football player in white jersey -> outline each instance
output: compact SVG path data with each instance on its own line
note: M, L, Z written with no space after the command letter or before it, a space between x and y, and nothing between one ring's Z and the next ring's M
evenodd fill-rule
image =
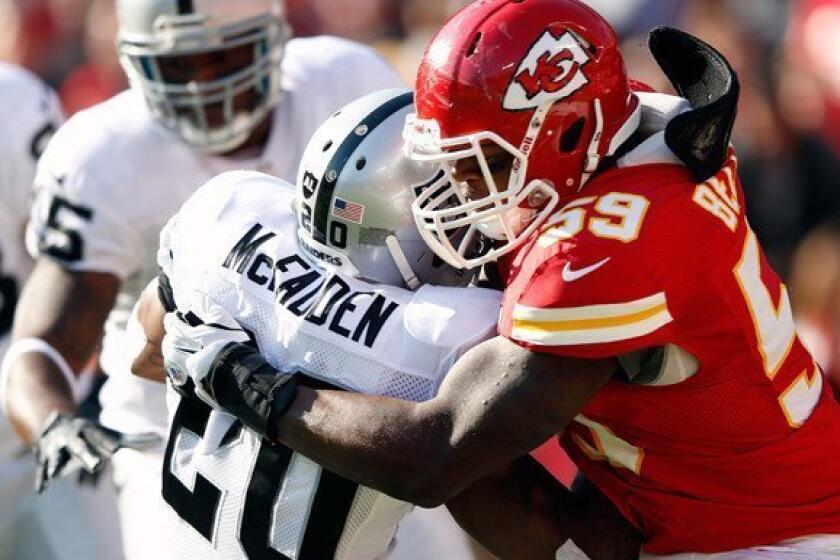
M415 190L434 187L447 180L440 166L410 161L401 148L402 126L413 107L411 91L397 89L373 93L343 108L320 127L306 148L298 175L297 198L291 184L256 172L226 172L197 191L162 232L159 262L165 274L160 290L149 289L137 309L148 335L140 339L134 371L155 373L158 362L145 363L162 333L162 309L157 300L158 290L169 309L167 329L177 331L180 320L209 331L220 328L244 341L253 340L275 368L300 371L300 383L422 401L433 397L447 369L470 347L495 334L501 293L479 288L461 289L471 277L441 262L423 242L410 215ZM163 496L180 518L179 532L170 536L178 558L236 558L375 559L389 555L398 523L411 506L337 476L288 448L268 444L232 416L213 410L182 373L183 365L170 363L171 428L164 467ZM168 338L169 343L191 347L193 340ZM196 346L195 361L209 352Z
M25 443L34 443L42 458L44 479L58 477L80 464L89 470L100 469L114 449L97 423L75 418L72 391L78 373L105 332L100 364L110 378L102 392L102 423L121 432L165 434L164 388L132 377L122 355L125 321L142 287L157 273L155 258L159 232L166 220L196 188L220 172L236 169L257 169L292 180L307 139L320 123L341 105L369 91L400 84L396 74L373 50L344 40L325 37L289 39L279 0L118 0L119 52L133 88L71 118L57 133L39 164L36 182L39 189L27 233L27 244L38 261L19 303L14 330L15 341L28 341L30 346L18 346L7 368L10 416ZM154 524L165 524L159 494L162 447L155 451L121 450L114 462L127 556L165 558L165 550L153 551Z
M0 546L0 559L27 558L61 559L80 558L111 558L121 553L117 525L106 520L115 513L115 498L108 485L82 487L74 480L62 481L48 497L37 498L32 486L35 464L32 457L17 439L4 415L0 415ZM24 236L37 160L63 118L58 98L53 91L28 71L0 62L0 111L5 133L0 136L0 233L0 358L9 346L10 330L20 288L31 270L33 260L25 253ZM71 510L75 514L64 523L56 523ZM101 516L106 517L102 523L94 524L91 520ZM0 404L4 400L0 386Z

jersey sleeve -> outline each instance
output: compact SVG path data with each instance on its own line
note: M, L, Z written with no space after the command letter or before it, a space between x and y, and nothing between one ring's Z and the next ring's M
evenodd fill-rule
M603 357L618 356L637 350L661 345L668 339L674 319L668 291L655 274L629 255L618 254L598 260L573 261L558 257L546 263L531 279L517 300L506 308L500 326L500 333L518 344L535 351L577 357Z
M93 132L79 129L85 125L74 119L62 128L50 142L38 165L35 181L35 198L31 209L27 231L27 248L33 257L46 257L54 260L69 270L111 273L124 280L137 270L144 255L140 229L147 225L131 214L132 205L125 200L139 195L130 191L127 185L111 184L107 179L96 174L101 168L101 146L91 147L90 136Z
M535 351L586 358L620 356L673 343L680 344L692 336L698 324L716 322L721 303L715 289L721 267L732 261L745 221L741 219L731 227L697 200L698 186L678 168L671 166L644 166L634 173L625 172L600 187L586 199L594 202L580 207L586 211L588 225L567 242L550 228L529 250L528 271L513 281L507 293L500 327L502 334L517 343ZM621 216L629 216L626 205L617 207L604 202L627 201L645 199L633 222ZM629 223L638 224L632 228L624 228Z
M216 176L196 190L161 230L157 255L158 266L172 279L177 270L209 270L223 261L231 243L230 235L237 235L244 224L272 219L277 216L289 214L295 193L294 187L281 179L253 171L229 171Z

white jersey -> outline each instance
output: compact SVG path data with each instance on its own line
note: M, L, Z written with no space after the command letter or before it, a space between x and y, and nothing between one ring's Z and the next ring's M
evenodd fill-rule
M166 221L198 187L220 172L238 169L256 169L293 181L299 159L311 134L334 110L370 91L399 85L397 75L373 50L358 44L332 37L292 39L286 47L283 63L283 94L274 112L270 139L261 154L255 152L252 159L235 159L210 156L189 147L153 119L140 92L132 89L73 117L59 130L39 164L37 182L40 188L27 233L27 244L34 255L57 259L66 269L112 273L123 281L118 301L106 325L101 364L110 377L101 396L103 406L102 423L123 431L165 431L164 391L158 385L132 377L122 351L126 321L141 290L157 273L155 257L160 231Z
M492 290L425 286L414 292L392 286L376 285L338 274L329 274L314 264L297 245L297 219L292 209L294 190L291 184L254 172L225 173L200 189L163 231L159 264L169 276L178 308L198 316L211 305L221 305L252 333L265 358L278 369L303 371L318 383L337 388L418 401L433 397L449 368L467 349L495 334L501 294ZM183 529L175 539L181 559L285 558L308 560L342 559L367 560L386 556L398 523L411 506L322 469L319 465L285 447L262 444L255 434L234 422L226 432L209 435L210 408L194 399L181 399L171 390L172 427L164 463L163 496L183 519ZM213 437L221 444L203 447Z
M63 119L61 108L56 94L38 78L24 69L0 62L0 121L6 133L0 135L0 232L0 361L9 343L9 333L20 289L32 267L32 261L25 251L24 232L28 215L36 163L47 142ZM0 463L6 466L21 446L4 416L0 413ZM4 469L0 465L0 480Z

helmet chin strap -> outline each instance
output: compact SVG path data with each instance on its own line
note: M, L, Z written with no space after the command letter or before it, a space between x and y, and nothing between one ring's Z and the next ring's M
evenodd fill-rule
M415 291L420 287L421 283L414 272L401 248L397 239L393 234L386 237L385 244L407 287L413 291Z
M604 126L602 109L600 99L594 99L595 129L587 152L587 156L584 165L584 172L582 175L578 190L578 193L588 181L599 166L601 158L599 151L600 143L602 138Z

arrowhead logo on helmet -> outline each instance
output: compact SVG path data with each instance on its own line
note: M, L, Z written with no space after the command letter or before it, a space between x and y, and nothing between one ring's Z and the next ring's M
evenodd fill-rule
M546 29L521 62L507 91L503 103L504 109L511 110L535 109L548 101L556 101L568 97L589 83L582 69L591 59L574 35L567 31L558 38Z

